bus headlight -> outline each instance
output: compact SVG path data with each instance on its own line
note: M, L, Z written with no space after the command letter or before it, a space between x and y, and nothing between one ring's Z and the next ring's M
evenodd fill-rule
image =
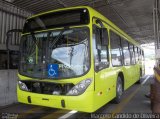
M91 83L92 81L92 79L88 79L84 80L80 82L76 85L70 90L69 91L66 95L74 95L74 96L82 94L87 88Z
M28 89L25 83L24 83L20 81L18 81L19 88L24 91L28 91Z

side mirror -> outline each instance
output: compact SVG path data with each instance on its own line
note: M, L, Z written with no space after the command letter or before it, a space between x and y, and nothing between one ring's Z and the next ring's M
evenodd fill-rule
M12 48L17 49L18 49L17 46L13 46L11 47L12 33L20 33L23 31L20 29L11 29L13 30L9 30L6 35L7 39L6 38L6 42L7 56L7 60L8 58L7 65L7 69L9 69L10 61L10 50L12 50Z
M13 30L9 30L6 34L7 37L6 42L6 49L9 50L10 50L10 47L12 38L11 38L13 33L22 33L22 29L11 29Z

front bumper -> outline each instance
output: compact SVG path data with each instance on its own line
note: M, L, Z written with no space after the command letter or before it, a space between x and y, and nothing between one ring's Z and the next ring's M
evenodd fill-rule
M81 95L77 96L63 96L53 95L41 94L29 92L20 90L18 85L17 88L17 94L18 102L19 102L27 104L37 105L49 107L58 108L62 109L75 110L85 112L93 112L95 111L94 107L93 98L93 91L89 91L85 92Z

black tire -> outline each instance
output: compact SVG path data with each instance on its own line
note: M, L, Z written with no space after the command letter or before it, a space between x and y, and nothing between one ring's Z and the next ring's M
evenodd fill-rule
M116 96L114 100L114 103L118 104L119 102L120 104L122 93L123 95L123 86L121 77L118 77L117 81L116 90Z

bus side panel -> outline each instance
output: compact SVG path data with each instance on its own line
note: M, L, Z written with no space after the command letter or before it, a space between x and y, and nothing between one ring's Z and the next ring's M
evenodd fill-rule
M140 67L137 63L136 65L124 66L123 69L125 82L124 85L125 83L124 88L125 90L129 88L131 86L136 82L139 80L140 76Z
M111 68L106 68L108 69L104 69L100 71L97 73L95 73L95 86L94 101L94 107L96 110L101 107L105 104L113 99L116 95L116 83L117 77L116 70L114 70Z

